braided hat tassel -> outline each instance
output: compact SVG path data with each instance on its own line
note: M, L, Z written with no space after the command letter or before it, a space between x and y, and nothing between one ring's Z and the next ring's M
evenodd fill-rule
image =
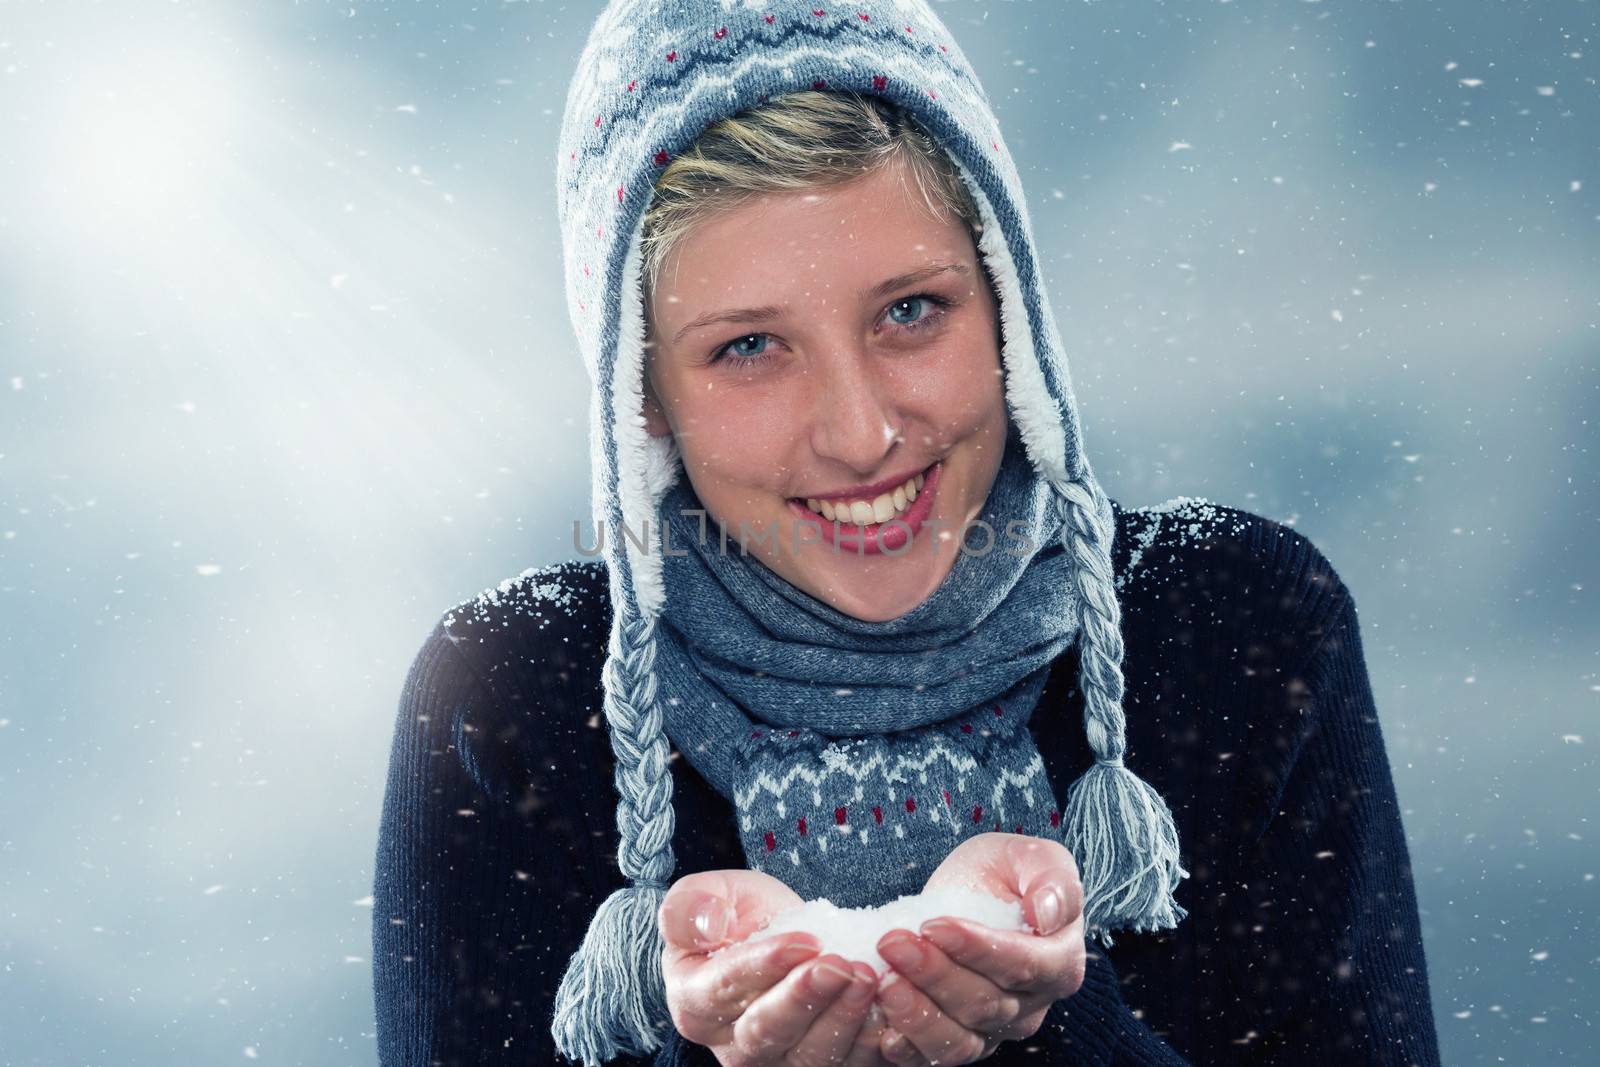
M667 765L669 745L656 702L654 618L641 618L624 609L617 612L604 671L606 713L616 760L615 783L618 794L619 866L632 883L614 892L602 902L561 981L554 1004L552 1032L558 1052L565 1058L596 1067L620 1055L645 1055L658 1049L672 1030L666 998L663 965L664 942L658 923L659 910L677 863L670 843L674 832L673 785Z
M1179 842L1171 811L1157 790L1124 766L1125 740L1120 606L1115 593L1109 547L1115 530L1104 519L1110 512L1098 483L1093 478L1057 484L1058 504L1064 517L1063 538L1076 559L1081 601L1080 683L1085 695L1085 731L1097 761L1068 789L1063 840L1077 862L1084 889L1086 934L1112 946L1111 929L1155 930L1175 927L1188 913L1172 896L1180 880L1190 875L1181 865Z

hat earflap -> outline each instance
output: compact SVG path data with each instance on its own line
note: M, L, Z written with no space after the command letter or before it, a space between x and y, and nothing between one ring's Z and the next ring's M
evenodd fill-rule
M1095 478L1086 472L1083 480L1055 484L1057 504L1063 518L1063 540L1074 557L1080 596L1080 685L1085 697L1085 731L1096 762L1068 788L1063 839L1076 861L1084 888L1085 934L1112 946L1111 930L1125 928L1141 931L1175 927L1188 913L1172 896L1180 880L1190 875L1181 865L1179 842L1171 812L1159 792L1122 764L1126 748L1122 663L1121 612L1114 585L1110 549L1114 528L1106 523L1111 511Z
M671 844L675 826L672 779L668 766L669 745L657 703L657 685L654 671L656 618L634 614L618 601L603 678L605 685L604 704L615 761L614 780L618 794L619 866L631 884L613 892L598 908L561 981L554 1004L552 1032L558 1052L566 1058L595 1067L622 1054L643 1056L658 1049L672 1029L666 997L663 969L664 942L658 923L659 910L677 864Z

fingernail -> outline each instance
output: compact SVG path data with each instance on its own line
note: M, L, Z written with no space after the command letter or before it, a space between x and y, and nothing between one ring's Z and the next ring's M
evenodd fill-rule
M775 958L780 967L791 968L816 955L820 950L820 946L804 943L798 943L788 945L776 953Z
M903 971L914 971L922 964L924 957L923 950L916 940L902 937L885 943L880 949L880 955L893 966Z
M726 935L728 924L728 907L722 899L713 897L702 902L697 909L694 918L694 924L700 938L708 944L720 944Z
M833 995L840 991L852 978L852 972L843 969L832 963L824 962L817 964L812 973L812 981L818 992L823 995Z
M1039 923L1039 930L1042 935L1052 933L1058 928L1063 908L1060 892L1056 888L1051 887L1035 898L1035 913Z
M921 935L946 953L954 953L960 950L965 942L965 935L959 926L946 922L936 922L923 925L920 930Z
M907 1043L904 1037L895 1030L886 1031L885 1039L882 1046L886 1056L897 1062L906 1055Z

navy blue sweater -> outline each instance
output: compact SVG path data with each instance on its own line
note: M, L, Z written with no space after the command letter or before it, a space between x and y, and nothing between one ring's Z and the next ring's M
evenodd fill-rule
M1004 1043L987 1064L1438 1064L1437 1043L1407 845L1365 665L1353 597L1325 558L1301 533L1256 515L1200 500L1135 510L1118 507L1113 563L1124 616L1128 763L1169 801L1190 875L1176 892L1189 914L1174 932L1118 935L1110 950L1091 942L1086 980L1076 995L1057 1001L1032 1039ZM556 1064L549 1024L556 987L601 900L625 883L616 861L616 796L600 679L610 620L607 577L598 559L532 569L448 611L425 640L404 682L393 741L375 865L373 951L378 1047L383 1067ZM672 748L678 873L745 866L730 805ZM1091 764L1074 649L1057 659L1030 725L1057 796ZM709 1050L673 1035L652 1060L618 1057L616 1064L716 1064Z

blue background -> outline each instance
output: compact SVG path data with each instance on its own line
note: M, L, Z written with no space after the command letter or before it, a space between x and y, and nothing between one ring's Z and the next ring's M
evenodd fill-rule
M0 13L0 1064L375 1063L369 941L373 850L397 696L408 663L440 612L527 567L573 557L571 521L587 515L586 380L566 316L552 182L557 121L594 4L249 4L9 3ZM1600 719L1600 462L1600 191L1596 5L1582 0L1106 3L954 1L938 5L987 85L1023 178L1097 473L1113 497L1134 507L1195 495L1292 523L1322 547L1354 592L1411 848L1446 1063L1575 1061L1595 1037Z

